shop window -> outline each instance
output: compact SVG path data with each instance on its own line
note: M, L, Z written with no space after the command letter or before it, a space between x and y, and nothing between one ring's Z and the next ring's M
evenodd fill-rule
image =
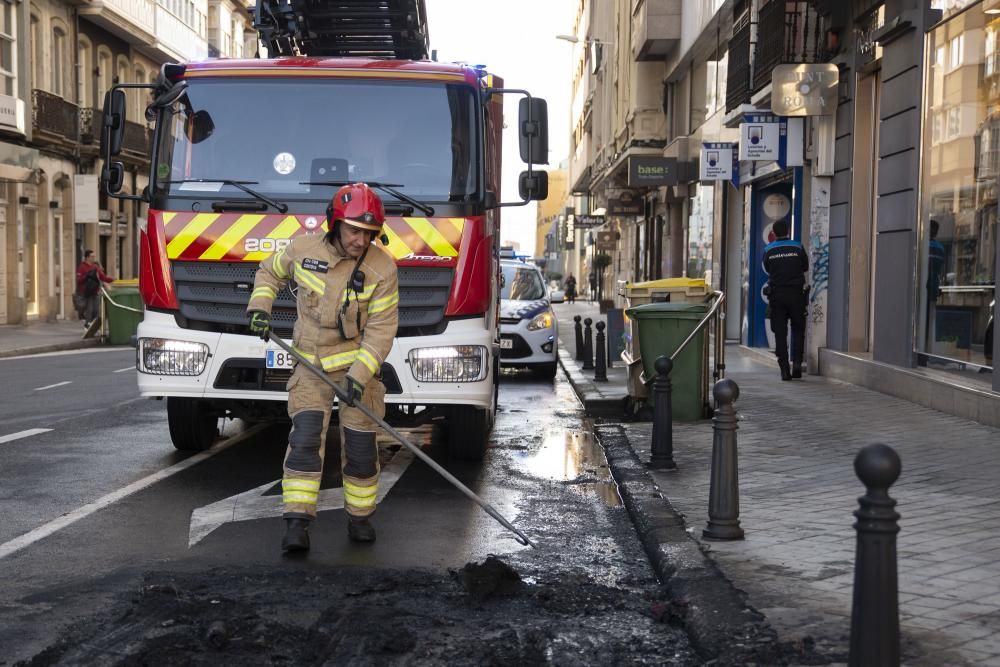
M1000 90L993 77L999 74L997 58L1000 14L988 13L980 3L952 16L929 33L928 66L940 66L946 57L946 77L929 77L924 96L924 121L929 130L922 151L918 293L920 297L916 330L917 352L921 361L953 370L982 370L993 365L988 325L992 309L989 304L995 298L997 223L1000 165Z

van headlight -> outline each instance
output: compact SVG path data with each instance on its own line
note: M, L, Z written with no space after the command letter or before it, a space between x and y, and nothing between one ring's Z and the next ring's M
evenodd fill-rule
M551 328L554 322L554 316L552 310L546 310L533 318L526 327L530 331L536 331Z
M407 356L413 377L419 382L472 382L484 380L487 370L487 348L483 346L461 345L463 346L447 346L412 349Z
M209 354L208 346L201 343L158 338L140 338L137 342L138 371L149 374L180 376L196 376L204 372Z

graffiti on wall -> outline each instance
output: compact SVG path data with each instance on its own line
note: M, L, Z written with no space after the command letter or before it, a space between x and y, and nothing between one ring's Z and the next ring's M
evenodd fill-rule
M820 298L825 295L828 286L829 268L829 242L817 236L812 239L810 260L812 281L810 296L810 310L813 323L821 323L826 320L823 306L825 299Z

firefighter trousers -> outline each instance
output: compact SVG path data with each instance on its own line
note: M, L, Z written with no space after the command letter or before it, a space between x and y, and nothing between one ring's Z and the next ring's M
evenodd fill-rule
M335 394L332 388L308 370L297 365L288 383L288 411L292 424L283 470L282 491L286 518L314 518L325 458L326 437ZM377 426L359 410L341 403L339 407L340 433L340 456L345 510L352 516L367 517L375 510L378 478L380 469L376 439ZM385 417L385 387L376 377L365 387L362 402L374 415ZM347 369L326 373L338 385L343 387Z

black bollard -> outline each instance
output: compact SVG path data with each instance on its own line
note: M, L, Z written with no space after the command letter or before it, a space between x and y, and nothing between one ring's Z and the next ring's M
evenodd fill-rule
M886 444L873 444L863 448L856 457L854 464L855 472L867 489L865 495L858 498L859 508L854 513L857 520L854 525L857 535L849 662L850 667L861 667L871 665L894 667L900 665L896 536L899 531L898 520L900 515L893 509L897 502L888 495L889 487L899 478L902 464L897 453Z
M703 533L703 538L725 540L744 539L744 533L739 521L739 495L737 437L736 433L738 426L736 412L733 404L739 395L738 384L727 378L714 383L713 394L717 405L713 418L713 440L709 506L709 519Z
M661 356L655 361L654 366L656 373L653 384L654 404L650 467L657 469L673 469L677 467L673 459L672 426L672 388L670 376L673 366L672 360L666 356Z
M575 358L576 361L583 361L584 357L584 346L581 320L583 318L579 315L574 316L575 342L576 353Z
M593 357L593 347L592 330L591 326L593 322L591 318L584 318L584 343L583 347L584 351L583 363L582 370L594 370Z
M607 358L604 329L606 325L603 321L598 321L595 326L597 330L595 342L596 358L596 366L594 380L600 382L608 382L607 371Z

